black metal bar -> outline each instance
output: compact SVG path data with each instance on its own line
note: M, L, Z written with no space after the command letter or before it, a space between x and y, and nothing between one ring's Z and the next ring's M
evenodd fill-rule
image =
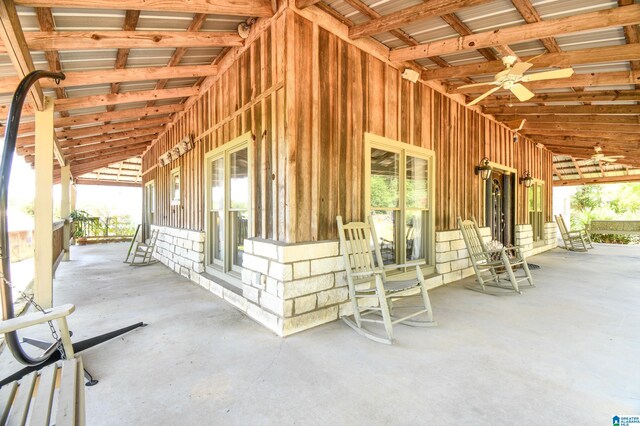
M11 280L10 269L10 248L8 236L7 219L8 187L10 176L13 156L15 151L17 134L23 105L30 88L38 79L49 78L60 80L66 79L64 74L38 70L30 73L20 82L13 96L7 122L4 141L4 147L0 164L0 244L1 272L5 280L0 286L2 302L2 314L4 320L14 318L12 290L8 284ZM21 346L16 331L5 334L6 343L13 355L19 362L30 366L39 365L45 362L50 356L45 354L38 357L33 357L27 354Z

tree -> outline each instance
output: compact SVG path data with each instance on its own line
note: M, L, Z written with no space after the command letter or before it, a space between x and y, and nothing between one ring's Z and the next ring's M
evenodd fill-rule
M603 205L603 201L602 197L603 189L601 185L584 185L578 189L575 194L571 198L571 209L577 213L571 217L571 227L588 227L592 219L594 219L593 214L595 210Z

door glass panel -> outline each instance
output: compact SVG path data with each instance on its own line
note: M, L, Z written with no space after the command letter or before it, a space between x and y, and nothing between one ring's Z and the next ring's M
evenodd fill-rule
M396 219L399 212L395 211L374 210L371 214L378 239L378 241L384 265L396 263L396 241L397 229L396 224L398 223Z
M248 220L247 210L242 211L237 211L231 212L232 221L231 224L232 228L231 230L233 263L232 267L241 267L242 265L244 250L244 241L247 236Z
M224 244L225 240L224 235L224 190L224 158L222 157L212 161L211 172L211 204L210 221L212 234L211 243L212 263L216 263L220 264L224 259Z
M406 261L416 260L425 258L425 243L424 238L427 212L425 211L417 211L407 211L405 228L406 252Z
M428 202L429 197L428 190L428 165L427 160L415 157L407 156L406 159L406 208L420 208L425 209L429 207Z
M230 156L230 209L247 209L249 198L248 171L247 152L247 148L234 152Z
M542 210L542 185L536 185L537 194L536 201L537 206L536 210L541 212Z
M371 151L371 174L370 178L371 198L371 206L374 208L395 208L399 207L399 154L378 149L373 148Z
M211 176L212 187L211 190L211 210L220 210L224 208L224 160L222 157L212 161Z
M212 263L221 263L224 259L224 216L218 211L213 211L210 216L210 220L212 227L213 236L212 237L212 244L211 248L212 258Z

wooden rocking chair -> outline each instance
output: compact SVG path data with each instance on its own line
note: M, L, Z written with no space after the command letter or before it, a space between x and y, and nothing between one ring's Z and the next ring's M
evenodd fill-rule
M494 249L490 250L486 247L478 226L474 218L463 221L459 216L457 220L468 251L470 260L477 279L477 284L467 285L466 287L472 290L492 295L521 294L519 282L527 280L531 288L535 286L524 255L520 247ZM514 267L521 267L525 276L515 277ZM502 276L507 279L508 285L503 284Z
M569 230L566 225L562 215L556 215L555 218L563 240L565 249L573 251L586 251L590 248L593 248L592 242L589 234L585 229ZM588 243L589 247L586 247Z
M159 233L158 229L151 231L151 237L145 242L137 242L134 250L132 250L131 259L129 262L131 266L146 266L157 262L157 259L153 258L153 254Z
M375 341L388 344L393 344L393 324L400 323L412 326L435 326L430 301L419 264L389 265L388 269L415 268L416 273L415 278L394 280L387 277L377 237L371 216L368 217L367 222L354 222L344 225L340 215L337 219L341 250L345 263L350 299L353 309L353 319L346 316L341 317L347 324L360 334ZM376 333L364 328L364 323L376 323L384 325L386 336ZM408 306L404 304L394 305L397 300L419 295L420 305ZM394 311L408 311L404 316L395 316ZM375 314L382 315L382 320L368 317ZM414 319L422 314L425 319Z

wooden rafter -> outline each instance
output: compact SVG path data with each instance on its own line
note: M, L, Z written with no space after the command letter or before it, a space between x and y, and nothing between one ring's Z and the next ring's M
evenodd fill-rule
M156 67L132 68L117 70L77 71L65 73L66 79L60 82L59 87L67 87L102 84L108 84L118 82L124 82L180 78L184 78L208 76L217 74L217 67L210 65L189 65L191 66L168 67ZM0 93L12 93L19 83L19 79L12 77L0 78ZM54 82L45 80L41 82L43 88L53 88L58 87Z
M555 186L572 186L594 184L618 183L623 182L629 182L640 181L640 174L635 174L633 175L610 176L603 178L604 177L590 178L578 179L558 181L554 181L553 184Z
M432 1L407 8L381 17L362 24L356 25L349 29L349 36L353 39L365 37L399 28L404 25L434 17L452 13L462 8L490 2L487 0L432 0Z
M511 114L507 113L494 115L496 119L500 121L515 120L521 120L526 118L528 123L596 123L601 124L605 123L616 124L640 124L640 116L606 115L597 115L593 114L577 115L554 115L550 114L530 115L519 115L517 109L512 109L516 114Z
M139 19L140 11L136 10L126 10L125 16L122 29L125 31L133 31L136 29ZM113 69L124 69L127 63L130 49L126 48L119 48L116 55L116 61ZM120 82L112 82L110 85L110 91L113 95L119 93L121 84ZM115 105L107 105L107 112L115 111Z
M53 50L89 50L123 48L121 49L142 48L208 47L241 46L244 42L237 32L198 32L170 31L102 31L86 32L74 31L72 32L30 32L25 34L27 45L30 50L48 51ZM6 46L0 46L0 53L6 53Z
M179 0L126 0L126 8L133 10L149 10L184 13L187 8L191 12L212 14L242 16L269 17L274 14L270 0L191 0L187 3ZM22 6L62 8L83 8L90 7L96 9L114 9L114 0L93 0L89 3L85 0L16 0L15 3Z
M527 101L529 103L567 102L582 102L605 101L613 102L620 101L640 101L640 90L631 90L627 91L613 90L605 91L588 91L577 93L540 93ZM478 104L484 106L502 106L509 102L513 102L513 96L499 96L488 98Z
M453 13L449 13L441 16L440 18L442 19L458 33L459 35L464 36L473 34L470 28L465 24ZM477 51L489 61L494 61L498 59L494 52L489 48L482 48ZM501 63L503 61L498 61Z
M623 61L631 61L640 59L640 44L626 45L602 47L563 52L545 54L538 56L527 56L520 58L524 61L532 60L532 62L536 68L547 67L565 67L582 64L601 63ZM461 75L471 75L494 74L504 69L504 64L499 60L495 60L490 62L485 62L462 65L443 69L426 70L422 72L422 78L426 80L438 80L450 78L455 78Z
M539 22L543 22L540 16L529 0L511 0L511 2L528 24ZM552 37L545 37L540 39L540 41L550 53L560 52L561 50L556 40Z
M529 107L525 106L521 106L516 108L504 107L489 107L484 109L485 113L506 115L510 114L522 116L532 114L534 115L541 114L618 114L635 115L640 114L640 106L636 105L591 105L589 106L551 106L537 107L533 106Z
M483 48L535 40L546 37L551 37L567 33L569 28L572 33L582 31L628 25L632 25L640 22L640 5L633 5L583 14L514 27L502 28L499 32L489 31L466 36L438 41L405 48L396 49L390 52L390 60L395 61L413 60L438 55L448 54Z
M580 166L577 161L574 157L570 157L575 168L577 172L581 179L585 178L584 177Z
M631 142L640 140L638 134L622 134L616 131L590 131L584 135L594 138L610 139L620 141L627 141ZM532 129L527 131L523 130L521 132L528 135L532 135L532 137L552 136L563 137L567 135L567 130L543 129Z
M15 7L13 0L3 0L0 4L0 39L7 48L10 59L18 75L18 79L22 79L28 74L35 69L32 58L24 40L24 36ZM39 110L45 109L45 97L38 81L31 88L29 92L29 97L32 103ZM55 135L52 135L54 140L54 154L57 160L62 166L66 163L57 141Z
M612 127L611 124L592 123L536 123L526 121L521 131L523 133L535 132L538 130L554 130L574 133L579 132L585 134L589 134L592 132L612 131ZM619 124L615 127L615 131L621 133L628 133L640 135L640 125L636 124Z

